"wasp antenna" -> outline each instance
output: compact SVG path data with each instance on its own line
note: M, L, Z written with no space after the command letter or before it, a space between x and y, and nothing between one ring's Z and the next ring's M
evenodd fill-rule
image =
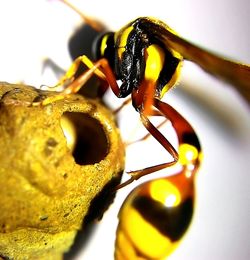
M93 19L87 16L83 13L75 6L68 1L66 0L57 0L60 1L66 5L80 16L84 21L86 23L90 26L95 30L99 32L102 32L104 30L105 26L101 23L100 22Z

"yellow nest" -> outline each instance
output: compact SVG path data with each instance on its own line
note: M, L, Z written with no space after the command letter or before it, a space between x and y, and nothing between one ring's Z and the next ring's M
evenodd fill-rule
M124 168L124 147L122 142L112 114L96 100L88 99L78 95L71 95L62 100L52 102L45 106L31 106L32 101L52 96L57 93L41 91L28 86L0 83L0 221L0 256L17 259L60 259L63 253L68 251L74 240L76 233L81 228L82 224L90 215L97 216L102 214L105 209L100 208L94 204L98 195L104 201L100 204L106 205L105 201L113 197L112 188L120 181L121 173ZM101 193L105 187L106 195L102 197Z

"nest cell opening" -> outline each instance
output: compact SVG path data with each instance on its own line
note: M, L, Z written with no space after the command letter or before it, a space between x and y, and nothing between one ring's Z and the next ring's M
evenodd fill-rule
M105 158L108 152L109 148L109 143L103 127L99 121L85 113L75 112L65 112L61 119L61 126L67 141L67 145L71 151L76 163L80 165L85 165L94 164L99 162Z

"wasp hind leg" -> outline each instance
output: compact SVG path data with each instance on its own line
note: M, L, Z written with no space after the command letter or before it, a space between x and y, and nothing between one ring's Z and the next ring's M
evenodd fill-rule
M132 177L126 181L125 182L120 184L117 188L118 189L122 188L133 182L135 180L137 180L143 176L147 175L152 173L169 167L174 165L178 161L179 155L178 157L178 153L172 145L168 140L150 121L146 115L144 115L141 111L140 116L141 120L145 128L148 130L149 134L153 136L164 148L168 153L170 153L173 158L173 160L169 162L164 163L152 166L138 170L128 172L128 174ZM147 138L148 134L146 136L142 138L143 140ZM159 115L157 112L155 115Z
M150 115L157 116L162 115L165 119L171 121L172 125L176 132L179 144L179 149L181 144L186 143L187 139L193 147L200 151L200 145L195 133L193 129L186 119L179 114L176 110L169 105L157 99L154 99L154 107L158 110ZM128 172L131 176L128 180L118 186L117 189L124 187L136 180L144 176L171 166L175 164L179 161L179 154L167 139L163 135L150 121L147 115L140 111L141 120L144 126L148 131L150 135L151 135L163 146L166 151L170 153L173 158L173 161L168 162L161 164L149 167L139 170ZM147 135L141 139L144 140L149 136Z

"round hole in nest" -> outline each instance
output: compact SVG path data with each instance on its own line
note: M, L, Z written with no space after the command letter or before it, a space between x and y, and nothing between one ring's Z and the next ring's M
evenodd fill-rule
M67 141L67 145L71 151L76 163L80 165L84 165L97 163L104 159L108 152L109 147L107 137L103 128L103 127L99 121L85 113L75 112L65 112L61 119L61 126Z

